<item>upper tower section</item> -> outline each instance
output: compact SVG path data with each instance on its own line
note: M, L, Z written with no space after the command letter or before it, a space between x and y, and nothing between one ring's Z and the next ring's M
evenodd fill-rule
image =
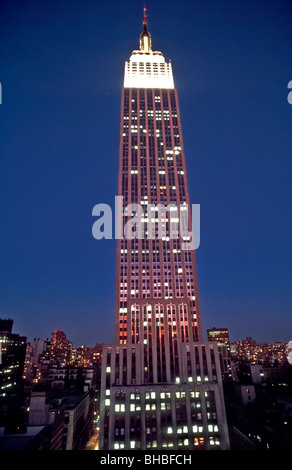
M147 19L146 8L144 7L143 25L143 29L140 35L140 51L148 52L152 52L151 43L151 36L147 29Z
M129 88L152 88L173 89L174 85L171 62L166 62L162 52L158 51L152 51L151 36L147 27L147 18L146 9L144 6L143 17L143 22L142 31L140 35L140 50L134 50L129 60L125 62L124 87Z

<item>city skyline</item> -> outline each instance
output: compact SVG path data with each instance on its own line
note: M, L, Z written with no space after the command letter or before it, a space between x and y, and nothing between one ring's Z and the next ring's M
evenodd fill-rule
M83 347L91 349L98 345L103 346L104 342L101 343L97 342L95 344L77 343L73 343L70 338L65 331L57 327L54 331L52 331L43 337L34 337L30 338L25 336L27 344L33 345L38 341L51 341L52 335L56 334L58 331L65 334L69 343L71 344L73 349L83 348ZM247 337L235 338L229 339L230 344L234 345L251 341L258 347L265 345L285 345L285 344L289 347L288 343L291 341L284 341L280 340L276 341L260 341L252 336L245 336ZM208 340L209 332L213 330L224 330L228 331L229 336L230 331L226 328L218 327L214 326L206 331L206 336ZM1 321L10 321L14 323L13 319L9 318L0 318ZM16 327L12 330L17 334L19 334Z
M9 5L2 6L1 26L4 49L1 60L2 103L0 108L3 139L1 145L3 153L1 180L4 223L2 234L2 259L0 317L13 317L16 331L29 339L46 337L57 328L63 329L74 344L93 344L113 341L116 240L94 240L91 233L93 205L102 202L113 205L117 182L119 94L123 76L121 65L129 50L134 50L142 7L134 1L114 12L104 2L75 3L36 7L32 1L24 8L19 1L17 11ZM227 0L211 6L211 2L180 2L179 10L174 2L148 3L152 37L167 57L175 57L175 76L179 90L191 202L201 204L201 245L196 252L204 337L208 328L227 326L232 340L252 336L261 341L290 341L292 303L290 290L289 239L291 233L289 187L292 108L287 101L287 84L292 78L289 47L291 35L288 23L290 6L283 4L234 5Z

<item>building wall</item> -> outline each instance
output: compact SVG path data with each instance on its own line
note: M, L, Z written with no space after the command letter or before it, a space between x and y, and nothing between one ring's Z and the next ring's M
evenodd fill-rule
M3 403L11 397L18 393L22 382L25 362L26 350L26 338L19 335L8 332L0 332L1 353L0 374L0 402Z
M228 448L229 443L222 388L221 373L218 355L213 354L218 347L213 343L182 343L182 373L176 384L170 381L149 383L144 383L144 377L140 363L141 355L141 345L135 345L137 359L133 370L132 356L133 346L104 346L104 361L102 369L101 386L101 402L100 449L162 448L167 447L190 449ZM125 352L125 361L116 362L117 357L124 357L121 353ZM132 381L135 376L135 385Z
M256 397L255 389L254 385L248 385L236 384L236 389L237 395L243 405L245 406L255 401Z
M139 342L144 330L145 314L148 318L147 307L152 306L152 315L157 307L165 312L170 298L173 304L169 313L177 327L178 341L196 341L202 337L196 267L194 249L183 249L182 237L173 236L173 221L178 220L179 214L169 209L165 218L157 210L153 211L150 206L160 204L164 207L175 206L187 216L190 225L191 212L186 175L186 169L177 93L177 89L156 89L122 88L120 157L119 164L119 196L123 197L123 211L130 204L139 204L145 212L141 228L149 232L147 237L136 239L118 238L117 243L117 269L115 342L122 344ZM153 236L151 240L148 222L153 222ZM165 227L165 236L159 237L159 230ZM122 234L125 229L126 217L122 222ZM168 217L168 223L164 222Z
M92 391L88 391L80 398L76 398L76 402L66 406L65 419L64 440L63 447L67 450L78 450L89 434L92 428L93 422L93 396Z

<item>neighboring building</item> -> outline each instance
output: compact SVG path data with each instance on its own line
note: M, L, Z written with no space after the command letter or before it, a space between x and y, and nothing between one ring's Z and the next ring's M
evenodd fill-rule
M219 328L213 327L212 329L208 329L207 331L207 335L208 341L213 341L217 342L217 345L221 347L221 346L225 346L226 347L230 350L229 332L227 328Z
M81 346L76 348L72 348L72 352L71 365L72 365L80 367L88 367L91 362L91 355L90 348L84 345Z
M220 362L222 371L222 377L224 382L229 381L234 381L237 379L236 370L236 363L231 353L230 343L229 336L229 332L227 328L213 328L207 330L207 335L208 341L213 341L217 343L220 358Z
M101 381L100 449L144 449L149 448L198 449L227 449L229 444L220 367L217 345L213 342L204 342L202 336L195 254L187 236L175 236L174 224L186 216L191 217L177 90L174 86L171 63L166 62L161 52L152 50L150 34L147 29L147 17L144 9L143 30L140 36L140 50L134 51L125 66L124 85L122 89L119 183L119 196L123 197L123 211L130 204L140 204L148 213L137 223L147 236L136 238L126 237L117 240L117 264L115 345L104 345ZM169 206L168 214L162 216L157 205ZM149 222L155 227L150 237Z
M102 349L102 344L97 344L93 347L89 347L82 345L81 347L73 348L72 353L72 357L70 365L77 367L85 367L96 366L100 367L101 363Z
M279 366L271 364L272 365L267 366L263 366L264 381L267 383L277 385L288 385L289 381L291 384L291 365L286 364L284 365L279 365ZM290 369L290 373L289 375L289 371ZM290 379L289 377L290 374Z
M0 332L12 333L12 331L14 320L12 319L1 319L0 317Z
M1 427L0 430L0 450L9 450L13 451L18 450L50 450L50 431L49 427L45 426L27 426L24 432L19 433L9 434L5 432L5 428Z
M60 389L58 390L67 389L71 387L75 388L79 387L80 390L86 391L96 386L96 373L94 367L83 368L85 367L60 367L56 365L51 365L47 372L47 379L46 381L50 383L52 389Z
M259 449L258 445L254 442L253 441L249 435L248 437L248 431L244 430L241 430L234 426L233 426L230 434L230 438L232 443L232 450L245 450L250 451L259 450Z
M46 426L49 430L49 443L48 445L50 450L82 450L93 430L94 416L94 394L93 389L84 392L60 395L53 390L35 389L31 394L28 410L28 423L29 427Z
M1 353L0 362L0 404L7 403L11 398L15 397L18 393L22 384L22 379L24 371L24 367L26 351L26 340L27 338L18 334L12 333L13 321L12 319L0 319L0 355Z
M272 365L267 366L260 364L248 364L245 363L240 365L239 370L239 375L242 381L246 383L251 383L255 385L270 384L281 386L288 386L289 382L289 366L285 365L276 366L271 364Z
M250 367L251 380L254 385L261 385L265 381L263 368L262 365L258 364L251 364Z
M238 382L233 383L236 391L237 391L237 397L241 397L243 404L254 401L255 395L256 393L259 403L263 402L263 397L267 396L269 390L273 389L275 403L279 394L283 393L291 387L291 381L289 375L289 370L291 366L287 365L273 366L275 365L265 366L260 364L240 363L238 370Z
M33 344L28 343L27 346L25 363L24 374L24 378L31 383L37 383L41 380L42 374L41 375L42 369L42 363L44 359L50 357L50 341L47 339L41 340L35 338Z
M66 407L65 416L65 423L63 439L63 450L83 450L85 445L93 431L94 401L94 396L91 390L80 396L73 395L64 397L64 402Z
M244 406L254 402L256 398L255 388L254 385L249 385L251 384L245 385L246 384L235 383L235 391L238 398L241 404Z
M99 366L101 365L102 353L102 344L97 344L92 348L90 349L91 357L91 361L93 364L97 364Z
M51 341L50 358L55 364L60 364L67 365L71 362L72 348L72 344L67 338L65 333L62 330L58 329L52 333L51 337Z
M28 410L28 426L48 426L50 430L50 444L49 446L50 450L62 450L64 430L65 414L65 404L63 398L54 398L49 391L35 390L31 394Z

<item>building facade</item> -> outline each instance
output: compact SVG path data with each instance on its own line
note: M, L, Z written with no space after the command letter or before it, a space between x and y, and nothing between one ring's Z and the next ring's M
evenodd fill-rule
M227 328L219 328L213 327L212 329L208 329L207 331L207 335L208 341L216 341L218 346L223 346L227 347L230 352L230 347L229 332Z
M7 403L20 392L24 370L26 350L26 342L27 338L18 334L12 333L13 320L9 319L0 319L0 405Z
M214 341L217 343L222 373L223 382L231 382L237 380L236 367L237 364L232 355L231 350L229 336L229 332L227 328L218 328L214 327L207 330L207 337L208 341Z
M66 408L65 411L64 437L63 438L63 450L83 450L93 430L93 423L94 401L93 391L89 390L81 396L69 396L64 399Z
M50 351L50 358L56 363L62 364L66 365L70 363L71 359L72 349L72 344L67 338L66 334L62 330L58 329L51 334Z
M117 241L116 307L115 318L115 345L104 345L101 379L100 449L147 449L151 448L196 449L227 449L229 445L219 358L216 342L203 342L198 292L195 255L190 222L191 216L181 124L177 91L174 85L171 62L166 60L161 52L152 50L151 36L147 28L146 10L144 9L143 28L140 38L140 49L134 51L125 65L124 84L122 91L119 166L119 195L122 199L121 208L124 215L119 221L122 235ZM182 220L186 221L188 231L180 232Z

